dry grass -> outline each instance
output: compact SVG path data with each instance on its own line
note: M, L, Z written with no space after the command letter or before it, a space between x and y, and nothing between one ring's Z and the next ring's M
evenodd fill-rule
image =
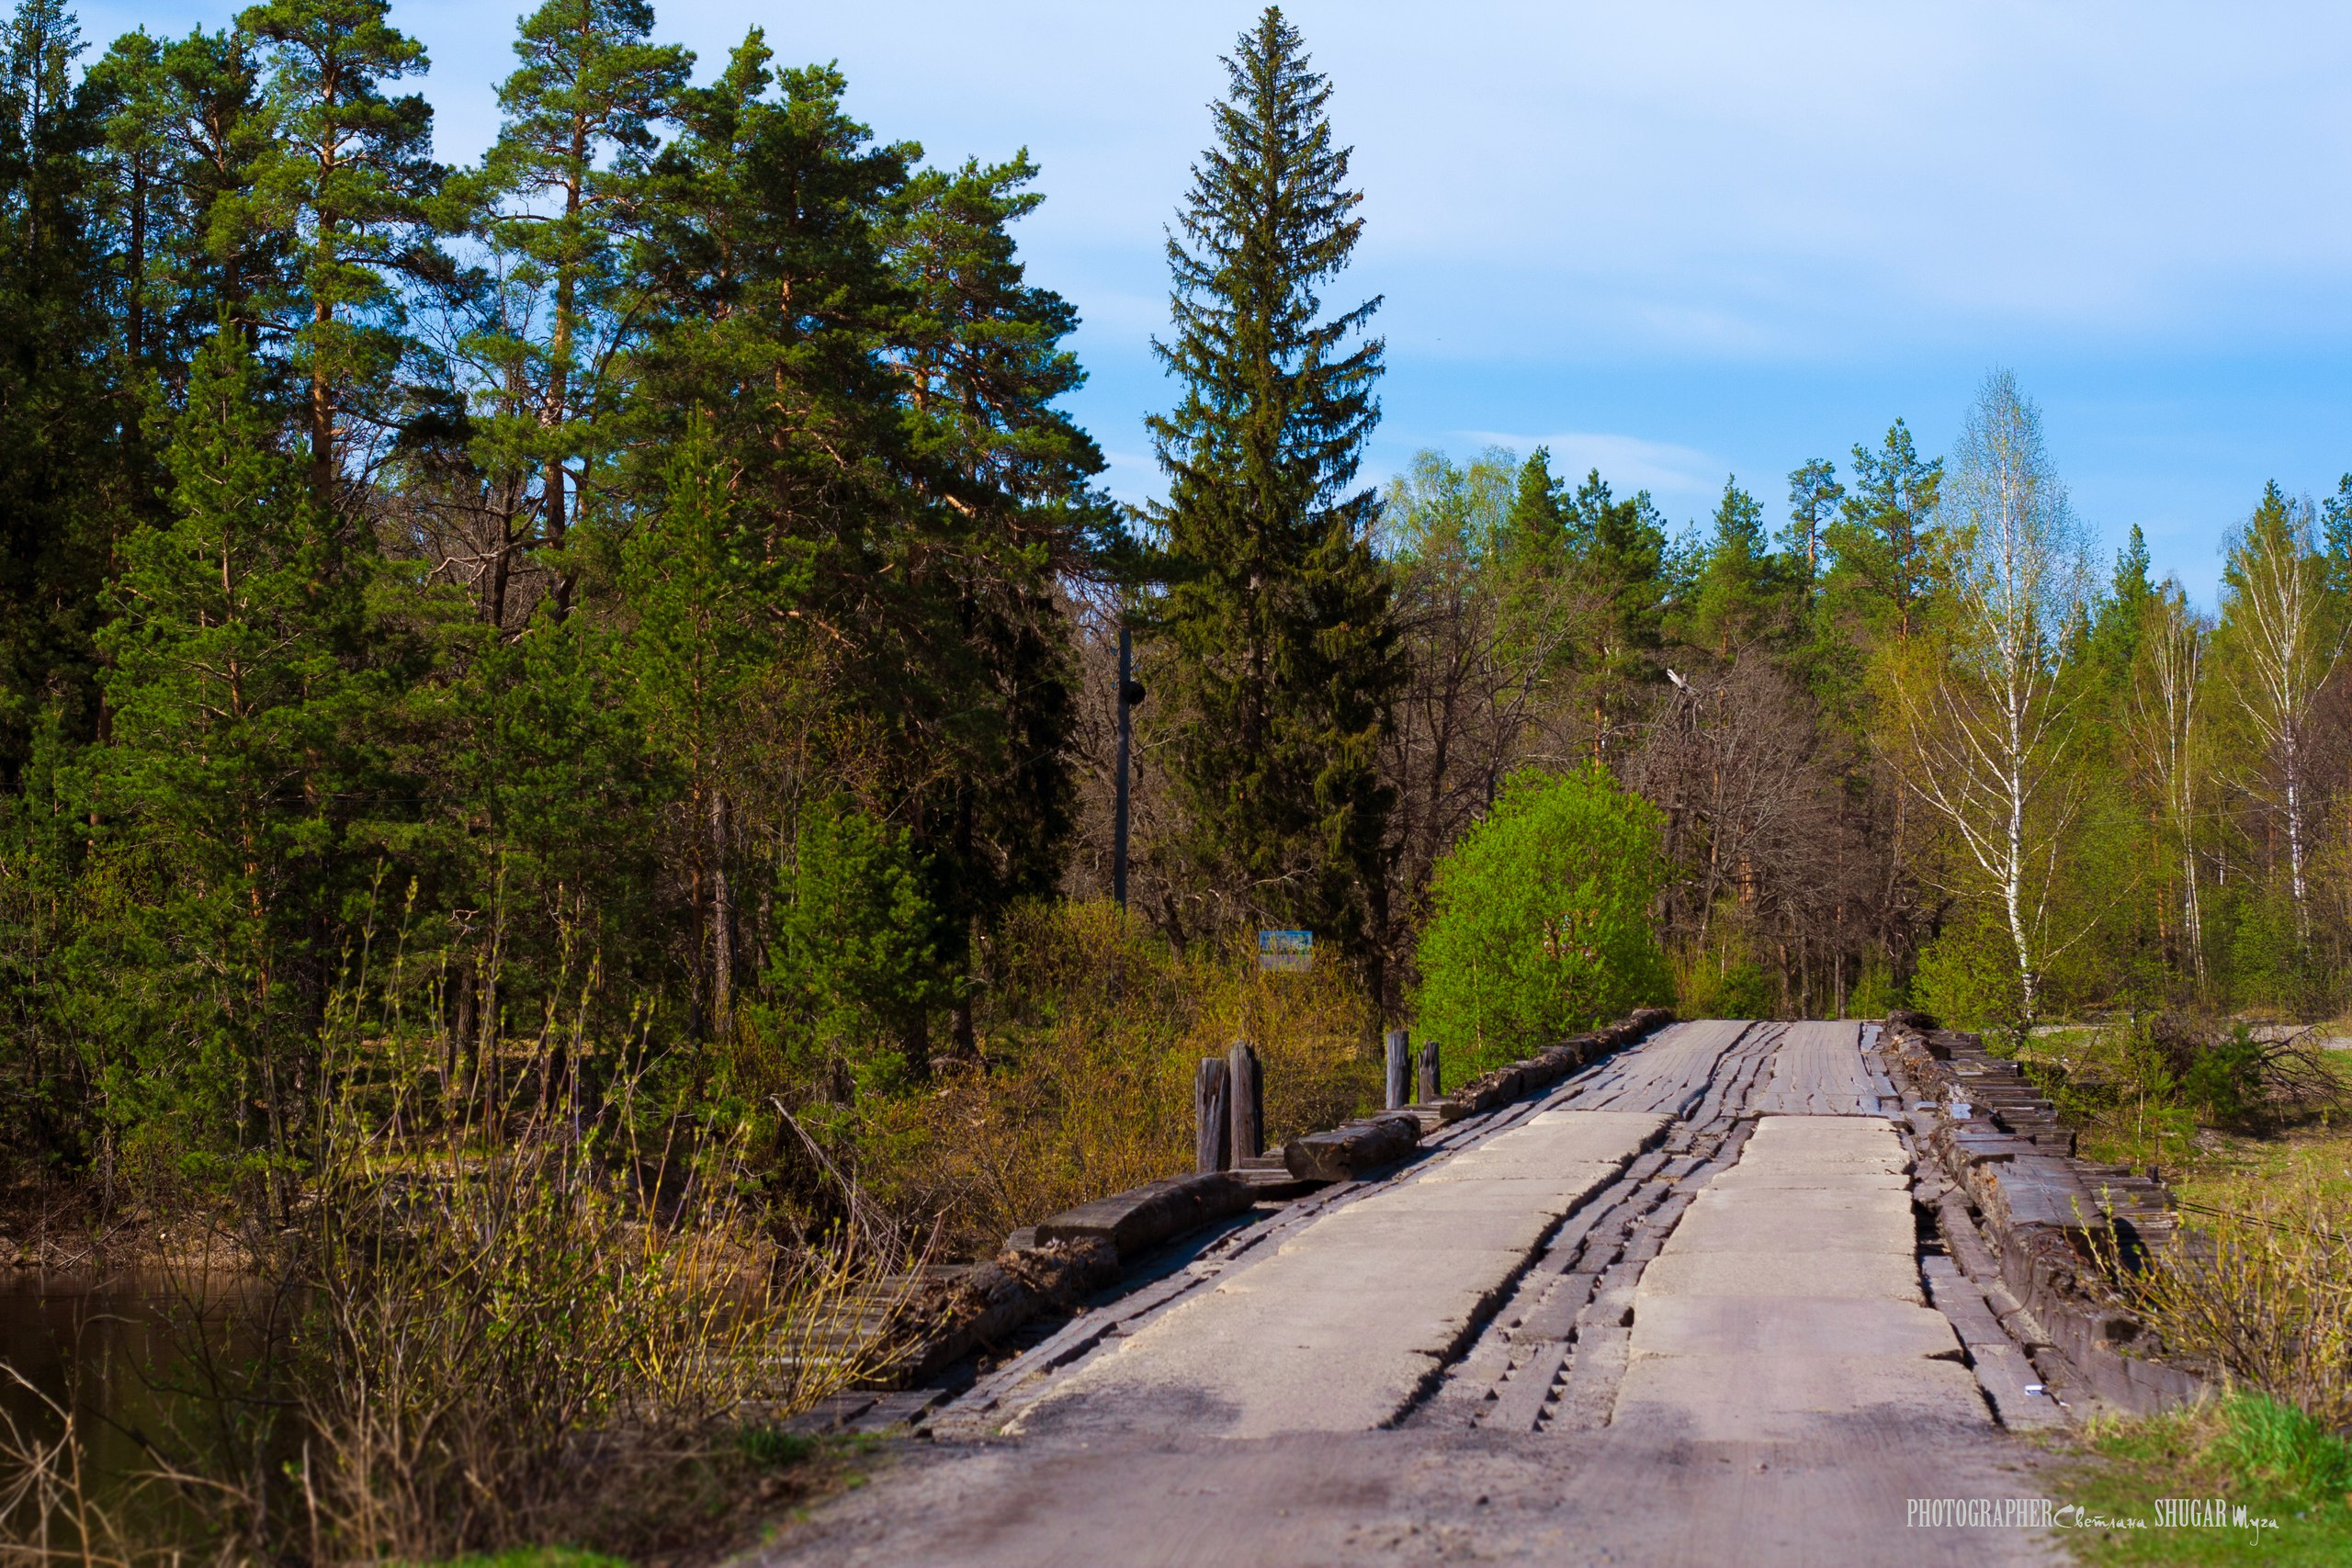
M414 1028L398 975L383 990L343 998L326 1030L314 1156L306 1170L273 1176L283 1202L254 1202L219 1253L247 1270L228 1282L198 1257L178 1280L173 1353L150 1374L176 1387L169 1419L139 1435L144 1465L134 1476L91 1477L74 1400L52 1404L53 1429L0 1442L0 1562L416 1562L558 1541L639 1557L710 1526L680 1515L745 1462L745 1436L882 1367L872 1287L906 1262L848 1240L788 1249L769 1235L745 1153L748 1129L651 1102L641 1043L591 1041L574 1019L548 1018L530 1038L487 1037L462 1051L435 1025Z
M943 1247L965 1257L990 1254L1009 1231L1087 1200L1192 1168L1193 1083L1198 1062L1245 1038L1261 1053L1269 1143L1332 1125L1377 1103L1380 1070L1369 1052L1377 1026L1374 1012L1339 964L1325 961L1305 975L1260 973L1253 945L1236 942L1177 953L1106 902L1035 907L1010 924L991 955L992 987L982 1010L984 1066L953 1072L929 1096L882 1110L867 1146L885 1151L870 1163L866 1177L895 1208L937 1217Z
M2311 1139L2261 1150L2237 1170L2183 1182L2184 1229L2146 1271L2129 1281L2137 1306L2172 1350L2201 1358L2233 1381L2287 1401L2335 1429L2352 1429L2352 1138Z

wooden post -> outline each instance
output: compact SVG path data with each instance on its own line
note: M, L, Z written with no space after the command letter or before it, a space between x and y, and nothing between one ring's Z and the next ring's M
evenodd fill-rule
M1399 1110L1408 1103L1409 1032L1402 1029L1388 1031L1385 1037L1385 1109Z
M1227 1065L1223 1057L1203 1058L1195 1079L1196 1166L1201 1175L1229 1169L1231 1160Z
M1227 1053L1227 1089L1230 1106L1230 1156L1235 1164L1261 1156L1264 1152L1261 1073L1260 1060L1253 1047L1244 1041L1236 1041Z
M1419 1055L1418 1076L1419 1102L1429 1103L1437 1100L1441 1095L1441 1055L1439 1043L1431 1039L1423 1043Z

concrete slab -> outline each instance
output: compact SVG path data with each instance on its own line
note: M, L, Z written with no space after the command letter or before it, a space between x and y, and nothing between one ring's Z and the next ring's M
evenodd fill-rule
M1668 1238L1661 1253L1751 1256L1874 1254L1906 1255L1917 1233L1908 1211L1849 1213L1833 1210L1700 1208L1694 1204Z
M1951 1358L1961 1355L1961 1343L1946 1317L1935 1309L1882 1299L1756 1298L1656 1296L1637 1299L1631 1347L1636 1354L1808 1356L1865 1355Z
M1925 1304L1917 1269L1910 1257L1883 1254L1814 1253L1779 1256L1746 1253L1667 1251L1645 1266L1639 1294L1751 1297L1880 1298Z
M1761 1168L1747 1172L1736 1168L1715 1178L1709 1191L1776 1191L1817 1189L1907 1190L1911 1180L1907 1172L1858 1162L1833 1174L1796 1168Z
M1989 1416L1973 1372L1954 1361L1900 1356L1635 1355L1630 1359L1611 1419L1615 1426L1667 1425L1688 1440L1799 1440L1819 1436L1846 1420L1866 1416L1885 1423L1927 1421L1989 1426Z
M1616 1179L1623 1167L1612 1164L1576 1163L1521 1173L1513 1168L1467 1170L1431 1175L1397 1190L1418 1193L1420 1201L1433 1206L1450 1201L1476 1205L1507 1197L1514 1201L1544 1201L1550 1195L1565 1196L1572 1203Z
M1913 1211L1908 1187L1840 1182L1829 1185L1769 1187L1713 1184L1696 1195L1693 1209L1728 1211L1871 1213L1896 1214L1908 1219Z

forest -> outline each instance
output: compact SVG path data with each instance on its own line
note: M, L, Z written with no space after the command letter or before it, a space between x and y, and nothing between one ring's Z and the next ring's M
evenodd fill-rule
M897 1170L909 1213L948 1203L914 1174L967 1158L957 1129L1075 1119L1081 1098L1039 1055L1079 1032L1091 1081L1148 1100L1186 1038L1245 1027L1315 1039L1283 1089L1342 1111L1365 1091L1377 1032L1439 1007L1448 865L1516 788L1566 778L1624 798L1658 962L1454 1046L1463 1070L1630 1000L1731 1016L1876 1016L1901 1003L1993 1030L2180 1010L2314 1020L2343 1008L2352 922L2352 474L2315 502L2282 479L2215 525L2224 587L2211 610L2152 575L2143 541L2098 556L2016 378L1989 372L1949 454L1924 455L1903 418L1780 479L1727 479L1713 515L1686 520L1537 451L1425 452L1383 485L1362 470L1385 362L1374 299L1327 309L1363 232L1328 84L1277 12L1242 37L1171 235L1159 502L1114 502L1096 440L1069 418L1076 307L1028 275L1015 236L1044 186L1026 158L933 152L850 118L843 76L753 29L723 62L662 42L642 0L548 0L521 21L494 142L477 164L437 163L423 51L381 0L269 0L186 37L85 41L62 0L22 0L6 27L0 111L0 1148L19 1194L190 1192L288 1202L339 1093L385 1076L384 1041L417 1043L441 1116L492 1126L493 1104L599 1106L623 1074L673 1114L740 1127L777 1193L808 1211L821 1171ZM1120 634L1136 647L1132 869L1127 907L1113 908ZM1314 931L1316 976L1284 990L1249 962L1260 929ZM1122 1174L1065 1139L1060 1191ZM1025 1206L1000 1168L1001 1223Z

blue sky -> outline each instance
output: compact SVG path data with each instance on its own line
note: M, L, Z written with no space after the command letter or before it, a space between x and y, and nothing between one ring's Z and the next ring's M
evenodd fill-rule
M1334 122L1356 152L1369 228L1347 292L1382 295L1391 365L1371 471L1389 472L1419 448L1550 443L1565 468L1597 465L1623 490L1646 485L1675 519L1705 514L1731 471L1780 514L1787 469L1877 438L1899 413L1928 451L1942 451L1985 369L2007 365L2042 404L2052 449L2086 521L2110 545L2140 523L2158 563L2210 604L2222 534L2273 477L2293 491L2331 492L2352 451L2352 6L2042 4L1400 4L1306 0L1287 8L1336 86ZM1157 484L1140 419L1169 398L1146 345L1166 311L1160 242L1224 79L1216 60L1258 7L1218 0L1158 5L1013 0L775 6L733 0L672 0L659 30L696 49L707 73L753 23L785 60L838 60L855 111L885 137L918 139L936 161L1031 151L1049 200L1023 235L1035 276L1076 302L1091 382L1074 406L1113 460L1113 490L1139 500ZM518 4L406 0L394 18L429 47L442 157L469 160L488 142ZM161 32L226 20L231 6L84 1L84 29L96 45L137 23Z

